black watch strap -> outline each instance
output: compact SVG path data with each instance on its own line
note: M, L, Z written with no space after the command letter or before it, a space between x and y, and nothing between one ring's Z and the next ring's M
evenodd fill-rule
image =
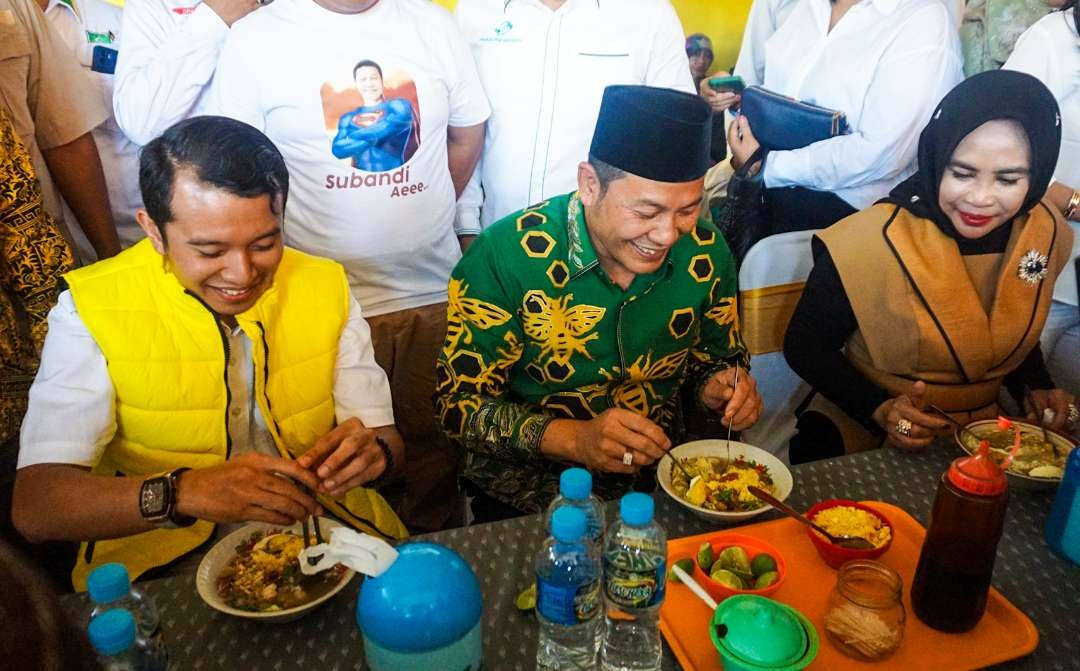
M170 472L166 475L170 484L170 498L168 506L168 514L169 526L180 528L192 526L198 519L193 516L179 514L177 510L177 505L179 490L179 477L182 473L192 469L185 467L181 467Z

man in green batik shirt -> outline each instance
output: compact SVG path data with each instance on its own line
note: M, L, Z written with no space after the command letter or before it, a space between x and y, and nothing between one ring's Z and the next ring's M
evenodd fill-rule
M654 488L653 464L682 436L680 389L737 431L752 425L762 409L738 327L735 264L719 231L698 216L704 177L709 164L710 109L700 98L671 90L639 86L607 87L587 162L579 164L578 190L508 216L480 234L456 267L450 280L447 336L437 364L437 409L444 431L468 453L463 476L476 521L486 521L544 509L557 493L559 473L570 465L583 465L594 473L594 492L609 499L631 490Z

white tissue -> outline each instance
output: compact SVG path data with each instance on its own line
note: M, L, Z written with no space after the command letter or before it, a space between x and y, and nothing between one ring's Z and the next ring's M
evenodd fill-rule
M299 558L300 567L303 574L311 575L330 568L339 563L343 564L356 571L374 577L380 575L396 560L398 553L393 547L383 540L343 527L336 527L331 531L329 543L324 543L308 547L301 551ZM313 565L308 562L309 557L320 557Z

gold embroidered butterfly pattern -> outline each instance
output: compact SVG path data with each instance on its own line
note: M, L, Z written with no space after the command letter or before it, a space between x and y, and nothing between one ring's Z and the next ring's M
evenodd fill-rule
M511 314L496 305L466 296L468 286L456 278L451 278L448 287L448 303L447 334L443 349L447 355L456 350L460 343L471 344L472 336L470 325L483 329L502 325L511 319Z
M587 343L599 338L599 334L588 335L602 319L606 312L606 308L587 305L569 305L572 294L553 299L541 290L532 290L525 294L523 301L522 320L525 334L540 345L539 360L549 356L562 366L568 363L572 354L578 353L592 360L587 351Z
M714 306L705 313L705 317L714 321L720 327L730 325L728 332L728 344L729 348L737 348L740 346L739 339L739 320L737 303L737 299L735 296L720 298Z
M672 353L651 362L651 352L637 357L624 373L617 365L611 372L601 368L599 372L613 385L603 383L589 386L583 389L592 401L596 396L608 393L614 406L631 410L644 416L648 416L652 412L654 402L665 400L655 389L651 382L675 377L679 372L688 354L688 350L683 349Z

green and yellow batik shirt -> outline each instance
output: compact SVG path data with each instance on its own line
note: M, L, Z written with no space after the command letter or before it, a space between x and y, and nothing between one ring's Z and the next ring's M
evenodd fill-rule
M698 399L702 385L712 373L749 358L738 329L735 264L721 235L706 220L677 241L656 273L636 276L626 291L611 281L602 269L587 232L583 208L576 193L555 198L502 219L477 238L456 267L449 282L447 338L437 360L437 413L448 436L467 451L465 477L494 497L523 511L535 512L544 508L558 492L558 475L568 465L547 459L538 448L547 423L556 418L590 419L613 407L628 409L654 421L675 441L683 434L678 390L684 387ZM653 488L652 470L635 476L594 473L594 491L603 498L614 498L633 488Z

